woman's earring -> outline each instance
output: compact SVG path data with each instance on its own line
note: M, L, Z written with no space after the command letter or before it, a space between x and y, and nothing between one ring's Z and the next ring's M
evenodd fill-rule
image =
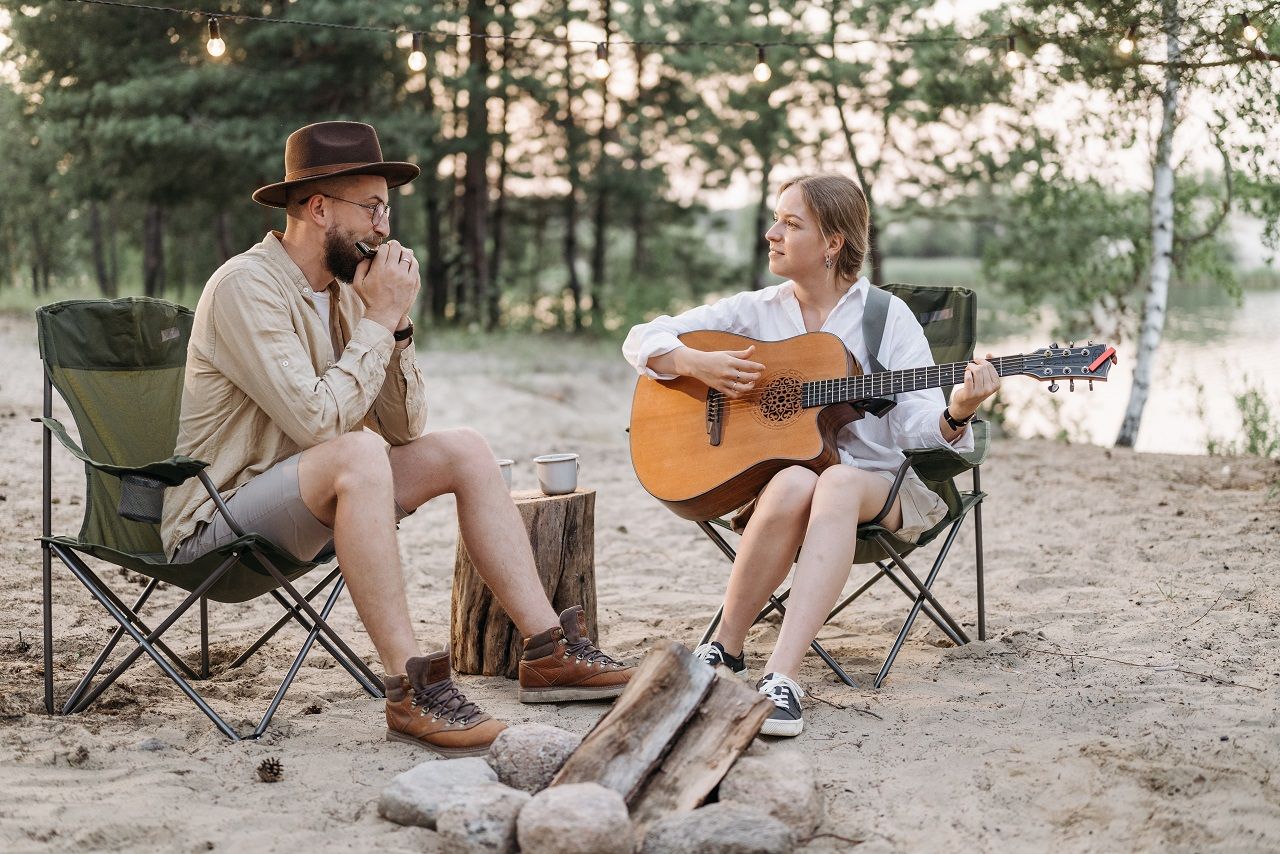
M824 257L824 264L826 269L831 269L833 266L833 261L830 255L826 254Z

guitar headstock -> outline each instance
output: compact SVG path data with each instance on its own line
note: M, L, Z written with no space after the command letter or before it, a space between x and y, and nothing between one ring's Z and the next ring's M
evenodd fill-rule
M1106 381L1111 366L1117 362L1115 348L1105 344L1096 344L1091 342L1087 345L1060 347L1055 343L1022 356L1022 368L1018 372L1043 381L1052 382L1059 379L1101 381ZM1056 390L1056 382L1049 390Z

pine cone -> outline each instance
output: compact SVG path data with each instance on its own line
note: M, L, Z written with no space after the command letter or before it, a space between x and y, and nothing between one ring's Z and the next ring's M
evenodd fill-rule
M272 783L280 781L283 777L283 767L281 762L275 757L270 757L262 761L257 768L257 774L261 781L268 783Z

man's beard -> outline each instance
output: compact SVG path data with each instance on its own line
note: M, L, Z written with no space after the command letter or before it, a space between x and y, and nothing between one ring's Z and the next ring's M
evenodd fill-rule
M353 281L357 268L363 257L355 246L355 239L343 233L336 226L326 231L324 245L324 259L327 269L340 281L348 284Z

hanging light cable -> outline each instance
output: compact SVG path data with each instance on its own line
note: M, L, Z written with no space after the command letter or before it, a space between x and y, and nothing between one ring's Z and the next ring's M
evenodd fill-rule
M209 55L216 58L222 56L225 52L226 47L224 42L220 35L219 23L217 17L210 17L208 24L208 39L206 45L206 49Z
M1131 24L1128 28L1125 35L1118 43L1118 51L1125 56L1132 54L1136 46L1136 24Z
M424 70L427 66L427 57L422 48L422 34L416 32L412 34L412 47L411 52L408 57L408 66L412 71L419 72Z
M1251 23L1246 13L1242 12L1240 15L1243 27L1242 30L1242 36L1246 43L1251 45L1258 40L1260 33L1258 29Z
M597 43L596 50L596 59L592 68L592 73L595 78L601 80L607 79L611 72L611 68L607 56L607 48L605 42Z
M1016 48L1016 43L1015 36L1011 34L1007 36L1007 49L1003 61L1005 66L1010 69L1017 69L1022 63L1022 58Z
M767 82L771 76L771 69L766 60L766 51L764 45L757 45L757 63L754 68L753 73L755 80L761 83Z

